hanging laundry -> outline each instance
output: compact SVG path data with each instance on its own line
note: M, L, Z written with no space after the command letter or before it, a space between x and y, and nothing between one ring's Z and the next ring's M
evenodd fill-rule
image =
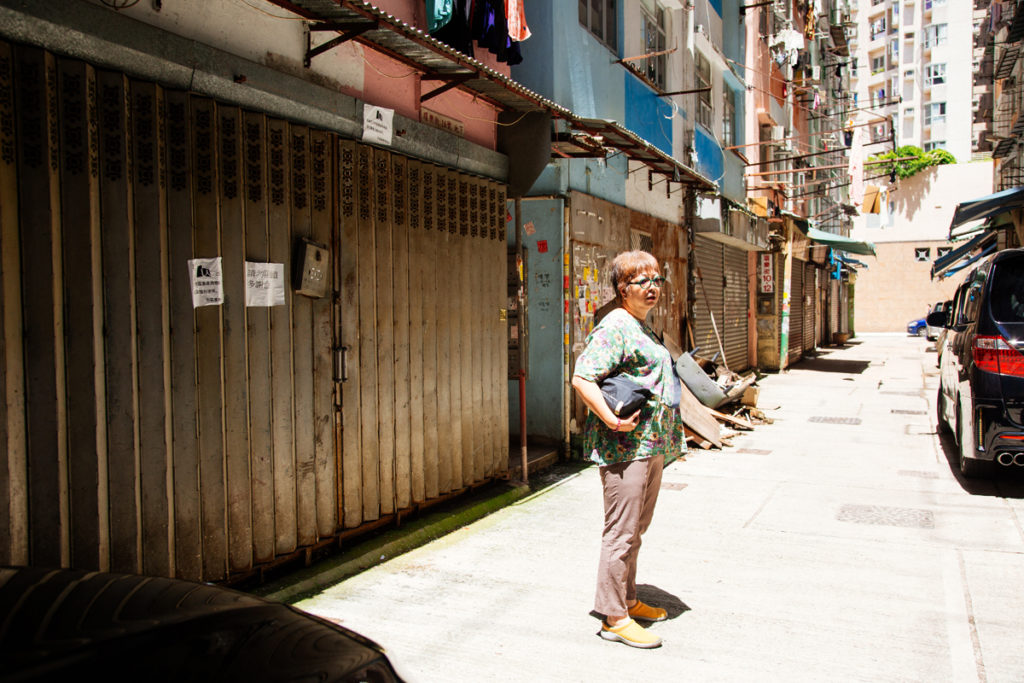
M447 0L451 8L449 19L440 29L430 31L433 37L472 58L474 57L473 40L470 23L472 4L471 0ZM430 16L428 10L428 21Z
M815 89L814 94L812 109L815 110L819 107L820 103L820 97L819 93L817 89Z
M428 29L429 34L437 31L447 24L451 19L453 7L453 0L426 0L426 6Z
M518 42L512 40L509 34L508 23L505 10L505 4L503 0L476 0L473 10L472 19L471 35L481 47L485 47L496 57L499 62L505 62L511 65L521 63L522 58Z
M531 33L526 23L525 15L524 0L506 0L506 15L509 34L512 41L521 42L529 38Z

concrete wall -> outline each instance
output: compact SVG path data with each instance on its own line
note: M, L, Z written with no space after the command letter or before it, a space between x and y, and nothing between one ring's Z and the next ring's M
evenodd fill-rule
M908 321L926 316L930 306L939 301L950 299L963 276L955 276L943 280L931 281L930 271L937 247L950 246L949 242L942 240L907 242L890 242L876 245L877 257L857 257L869 266L858 271L856 285L855 328L857 332L904 332ZM931 259L924 262L915 261L915 247L931 249Z
M906 179L900 179L895 190L890 192L888 204L889 216L880 218L880 227L867 227L872 222L864 215L854 218L852 235L855 239L875 242L926 240L941 240L947 238L950 223L958 203L992 193L992 161L978 162L935 166Z

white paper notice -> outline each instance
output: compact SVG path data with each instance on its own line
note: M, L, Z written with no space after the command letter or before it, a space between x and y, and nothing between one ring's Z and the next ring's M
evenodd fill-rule
M222 264L221 257L203 259L189 259L189 264L193 304L194 308L210 305L220 305L224 303Z
M364 142L391 145L392 141L394 110L370 105L364 105L364 122L362 139Z
M251 262L245 261L246 283L246 307L262 307L279 306L285 304L284 274L284 263L274 263Z

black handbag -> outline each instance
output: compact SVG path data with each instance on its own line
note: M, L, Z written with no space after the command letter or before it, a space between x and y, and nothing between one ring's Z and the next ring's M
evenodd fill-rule
M654 394L651 390L640 385L628 376L622 375L612 375L598 382L599 387L608 405L617 417L624 417L631 416L645 404Z

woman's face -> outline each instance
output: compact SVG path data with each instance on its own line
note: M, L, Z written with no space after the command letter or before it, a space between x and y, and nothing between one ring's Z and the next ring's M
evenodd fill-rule
M651 267L635 273L622 287L623 302L627 310L642 320L658 302L664 282L657 267Z

